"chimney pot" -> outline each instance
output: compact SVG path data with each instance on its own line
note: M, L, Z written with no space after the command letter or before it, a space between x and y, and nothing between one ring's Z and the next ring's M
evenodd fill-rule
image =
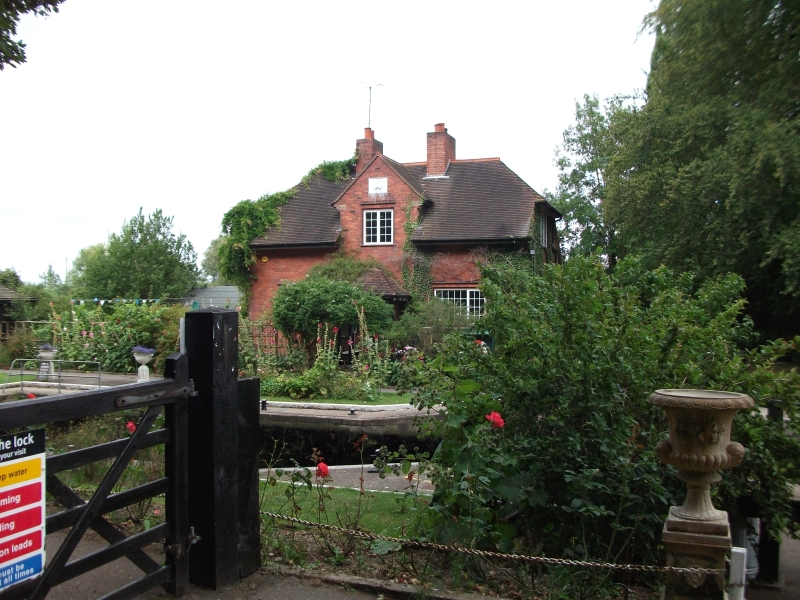
M368 128L365 128L364 138L369 140L373 140L374 138L374 132L370 127L366 127Z
M438 123L440 124L435 124L435 132L445 132L447 131L445 127L444 123Z

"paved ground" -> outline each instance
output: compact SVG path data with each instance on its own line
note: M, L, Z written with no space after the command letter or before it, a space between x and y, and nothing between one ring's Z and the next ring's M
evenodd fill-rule
M182 598L188 600L305 600L313 598L337 600L374 600L376 595L324 582L318 579L289 577L283 575L256 573L234 586L218 591L190 586L188 591ZM142 576L143 572L124 558L105 566L102 570L92 571L53 588L46 600L87 600L100 597ZM92 532L88 532L76 551L75 558L106 547L104 540ZM175 598L172 594L167 594L160 586L138 597L144 600ZM54 552L63 539L63 535L54 534L47 537L47 551ZM154 546L149 552L157 562L163 561L163 553Z

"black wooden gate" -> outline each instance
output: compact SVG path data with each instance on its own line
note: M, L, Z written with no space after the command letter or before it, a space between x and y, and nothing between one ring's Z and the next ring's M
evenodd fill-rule
M58 550L51 557L41 576L16 585L0 592L0 600L42 600L52 587L119 558L126 557L143 571L143 577L104 596L104 600L133 598L160 583L173 593L182 593L189 580L188 550L195 540L188 521L188 477L187 473L188 437L188 403L193 393L193 384L188 377L188 359L181 354L172 354L166 361L164 379L69 395L0 404L0 430L9 430L141 408L142 415L132 437L48 457L46 461L46 490L65 510L46 517L46 534L71 528ZM105 517L108 513L128 506L165 493L165 522L135 535L127 536ZM165 476L123 492L110 494L136 451L161 444L165 446ZM85 465L109 459L116 459L91 498L86 502L59 478L59 473ZM108 547L70 562L70 557L89 527L110 543ZM167 563L162 566L145 553L142 547L163 540ZM150 430L163 410L165 415L163 429Z

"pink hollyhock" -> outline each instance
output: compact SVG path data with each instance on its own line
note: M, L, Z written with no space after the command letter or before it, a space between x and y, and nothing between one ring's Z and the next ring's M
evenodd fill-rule
M316 475L319 478L325 478L329 476L329 467L324 462L320 462L317 464Z
M136 429L136 425L131 421L128 421L125 426L129 433L134 433Z
M485 418L492 423L492 428L500 428L504 427L504 421L499 413L495 411L491 411Z
M316 341L317 344L321 343L322 339L321 341L321 338L317 338Z
M332 329L333 333L338 333L339 329L339 328L334 326Z

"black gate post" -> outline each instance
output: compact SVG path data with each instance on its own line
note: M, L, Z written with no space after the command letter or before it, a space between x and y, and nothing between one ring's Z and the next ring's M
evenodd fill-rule
M247 378L238 381L239 447L238 473L239 487L239 534L240 538L239 549L239 576L244 577L256 571L261 566L261 550L259 500L260 413L259 407L260 393L260 378Z
M188 417L189 439L188 477L189 505L189 524L201 538L191 549L189 575L192 583L217 589L239 580L239 537L240 509L238 479L239 440L238 405L238 312L212 307L186 313L185 321L186 352L189 359L189 378L193 379L197 396L189 405Z

